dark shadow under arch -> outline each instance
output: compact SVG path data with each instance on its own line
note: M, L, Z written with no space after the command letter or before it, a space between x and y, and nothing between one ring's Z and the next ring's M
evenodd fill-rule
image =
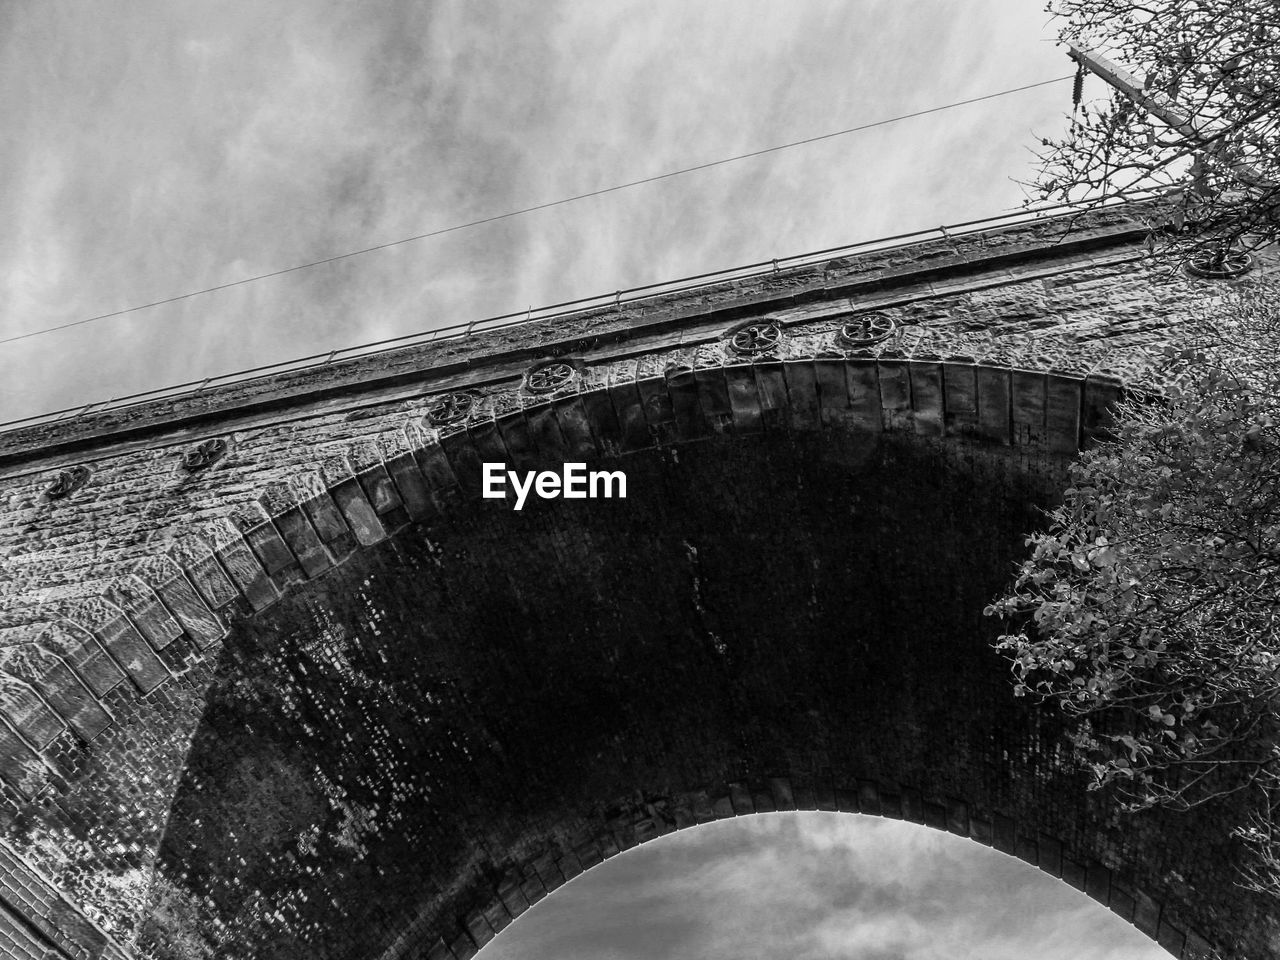
M531 901L615 851L692 823L764 809L845 810L900 817L975 838L1033 863L1093 895L1179 956L1203 956L1210 935L1227 956L1257 956L1266 923L1259 904L1230 887L1233 848L1210 814L1121 816L1065 765L1057 719L1011 697L1006 666L989 648L996 627L980 614L1022 553L1023 539L1064 484L1066 454L948 437L864 430L835 419L814 431L768 430L598 459L629 472L627 501L539 502L516 514L502 501L465 502L435 525L413 525L232 628L165 836L144 944L161 957L467 958Z

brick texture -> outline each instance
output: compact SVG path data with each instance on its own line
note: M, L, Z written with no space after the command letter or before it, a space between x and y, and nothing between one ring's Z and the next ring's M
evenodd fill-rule
M559 884L633 844L714 818L785 809L843 810L906 819L986 843L1060 877L1134 923L1177 956L1276 957L1277 929L1261 905L1231 886L1224 812L1122 818L1064 765L1057 721L1014 699L980 609L996 594L1078 450L1106 437L1113 404L1127 391L1158 391L1160 345L1194 335L1221 286L1148 270L1125 213L1041 222L815 265L425 347L416 347L0 435L0 948L3 956L270 957L466 957ZM578 460L628 471L628 500L511 505L477 499L480 464L493 459L523 469ZM58 472L84 466L89 480L64 497L47 493Z

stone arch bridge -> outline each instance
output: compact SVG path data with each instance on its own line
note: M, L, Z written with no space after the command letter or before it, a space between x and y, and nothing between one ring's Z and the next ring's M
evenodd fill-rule
M559 317L23 427L0 433L0 956L7 958L291 958L464 960L548 891L603 859L653 837L714 818L785 809L840 810L903 818L995 846L1081 889L1183 958L1280 956L1266 905L1232 886L1235 849L1212 813L1122 816L1066 766L1056 718L1014 698L981 608L999 592L1077 450L1105 436L1112 405L1125 389L1159 387L1158 348L1189 331L1223 289L1222 281L1155 272L1143 261L1143 229L1123 210L1017 223L812 262ZM479 498L482 462L532 470L577 461L627 472L626 499L511 502Z

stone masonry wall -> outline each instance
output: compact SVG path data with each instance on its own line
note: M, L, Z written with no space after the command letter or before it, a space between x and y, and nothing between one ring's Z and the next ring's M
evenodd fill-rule
M1137 226L1115 211L1082 219L1047 221L815 265L571 318L386 354L0 435L0 852L16 866L0 875L0 921L10 924L11 956L38 955L30 945L93 958L131 949L169 876L157 866L191 745L207 727L211 683L227 684L228 632L235 624L267 623L287 596L397 532L446 527L474 487L479 460L500 458L515 465L607 458L722 435L868 430L1007 447L1017 458L1065 457L1105 432L1108 406L1125 386L1158 386L1158 346L1194 325L1222 289L1215 283L1151 271L1143 263ZM765 346L738 349L731 335L746 328ZM553 389L536 393L530 369L541 369Z

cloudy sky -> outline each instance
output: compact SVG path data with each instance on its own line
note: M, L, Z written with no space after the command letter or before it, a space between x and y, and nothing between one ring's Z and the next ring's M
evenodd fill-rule
M7 0L0 12L0 339L703 162L1071 73L1037 0L542 0L535 4L487 0L299 0L285 4L245 0ZM613 194L39 337L0 344L0 420L538 305L1010 210L1020 204L1033 134L1060 130L1071 87L1067 82Z
M849 814L784 812L719 821L660 838L591 869L536 905L482 950L477 960L738 960L760 958L816 960L1170 960L1163 949L1081 893L1021 861L963 839L913 824Z

